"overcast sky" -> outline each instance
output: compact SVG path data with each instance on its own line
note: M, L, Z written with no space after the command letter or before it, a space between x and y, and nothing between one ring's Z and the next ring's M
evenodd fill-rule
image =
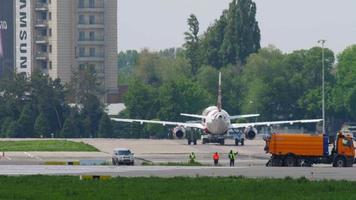
M257 7L257 18L261 32L261 45L264 47L271 44L285 52L289 52L299 49L307 49L317 45L317 40L322 39L327 39L326 46L338 53L351 44L356 44L356 0L255 0ZM183 33L187 30L187 25L186 20L191 13L195 14L199 20L201 33L220 16L223 10L227 8L230 0L118 0L118 47L119 51L130 49L134 49L139 50L145 48L156 50L173 47L180 47L184 42L184 37Z

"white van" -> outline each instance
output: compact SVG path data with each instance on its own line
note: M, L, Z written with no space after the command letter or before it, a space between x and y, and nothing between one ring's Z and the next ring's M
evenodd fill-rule
M129 149L125 148L116 148L118 149L114 149L112 159L112 164L115 165L119 165L123 164L134 165L134 155Z

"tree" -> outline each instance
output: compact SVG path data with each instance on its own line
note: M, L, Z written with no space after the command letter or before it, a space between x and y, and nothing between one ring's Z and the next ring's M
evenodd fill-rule
M14 121L11 121L8 126L6 131L6 135L9 137L14 138L20 138L22 133L21 134L21 130L20 130L18 122Z
M64 120L66 112L68 106L65 102L65 95L64 88L61 83L60 79L53 80L47 75L45 75L38 71L37 71L32 74L31 81L31 100L33 103L33 107L35 107L38 111L43 113L48 121L51 131L55 133L59 133L63 125Z
M105 93L103 86L99 80L98 81L96 70L95 71L95 66L91 65L82 65L77 69L73 69L72 71L72 75L70 83L67 85L69 97L69 99L73 99L74 101L77 105L81 104L93 95L98 97Z
M260 39L261 39L259 26L256 20L256 4L251 0L234 0L229 4L229 9L224 11L222 15L208 30L202 39L202 48L205 59L205 64L219 68L229 64L236 65L240 67L245 64L246 60L250 54L255 53L260 49Z
M30 104L26 104L23 109L19 118L17 121L17 122L19 126L19 130L20 134L19 137L33 137L34 125L35 120L36 118L36 114L34 110Z
M63 127L60 133L60 137L67 138L76 138L81 136L81 130L82 124L79 122L81 122L80 117L78 113L77 108L73 108L70 114L66 119L64 123Z
M200 67L199 48L199 39L198 35L199 31L199 22L195 15L191 14L187 21L189 28L189 32L184 32L185 38L185 42L184 46L186 49L186 55L190 63L192 70L191 68L191 72L194 76L197 72L199 67Z
M159 109L157 105L157 98L158 94L152 86L145 84L140 80L135 80L130 81L130 85L128 90L124 97L124 101L126 108L124 112L126 113L126 117L130 118L151 119L155 117Z
M103 113L101 119L100 119L98 135L99 137L108 138L112 138L113 136L113 127L110 119L106 113Z
M139 53L135 50L127 50L126 52L122 52L122 50L118 55L118 69L119 73L118 78L119 76L119 84L128 84L129 80L132 76L134 65L135 67L138 61L139 55Z
M336 84L333 90L333 99L332 103L333 105L333 109L337 112L335 113L345 121L355 121L356 119L356 86L356 45L353 45L346 48L343 52L338 55L338 62L336 70Z
M34 126L34 128L35 136L46 137L50 137L51 135L51 131L49 123L43 112L41 112L36 119Z
M201 110L211 103L207 91L203 89L196 83L190 80L186 79L176 79L175 81L171 81L163 84L159 89L159 97L158 101L160 106L159 112L157 116L162 120L178 120L181 118L180 113L188 112L191 113L199 113L203 111Z
M88 94L83 103L83 107L80 112L82 116L86 121L86 125L87 131L89 131L91 137L97 137L98 135L99 123L101 118L103 114L103 106L97 96Z

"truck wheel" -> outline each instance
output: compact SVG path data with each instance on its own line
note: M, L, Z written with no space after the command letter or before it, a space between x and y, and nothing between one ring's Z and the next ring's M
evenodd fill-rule
M193 141L194 145L197 145L197 140L196 139Z
M272 158L271 162L271 166L282 166L283 164L283 160L282 160L278 158Z
M241 146L244 146L244 139L242 139L241 142Z
M188 145L191 145L191 140L188 140Z
M301 166L304 167L312 167L312 161L311 161L307 159L305 160L303 160Z
M288 167L292 167L296 166L296 160L294 156L292 155L288 155L286 159L285 160L284 165Z
M337 157L337 159L336 157L333 163L333 167L345 167L346 165L345 159L341 157Z
M269 162L266 163L266 167L272 167L273 165L272 164L272 160L271 159L267 161Z
M235 145L238 146L239 144L237 143L239 143L238 139L235 139Z

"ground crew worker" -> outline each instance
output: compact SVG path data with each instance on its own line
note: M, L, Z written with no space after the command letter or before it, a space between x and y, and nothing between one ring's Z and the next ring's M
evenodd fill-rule
M230 166L234 166L235 161L236 157L236 155L239 153L236 152L235 154L232 149L228 155L230 160Z
M189 162L191 163L195 163L196 161L196 157L194 153L195 152L191 152L190 156L189 154L189 160L190 158Z
M213 155L214 165L217 166L218 164L219 159L219 155L218 152L215 152Z

